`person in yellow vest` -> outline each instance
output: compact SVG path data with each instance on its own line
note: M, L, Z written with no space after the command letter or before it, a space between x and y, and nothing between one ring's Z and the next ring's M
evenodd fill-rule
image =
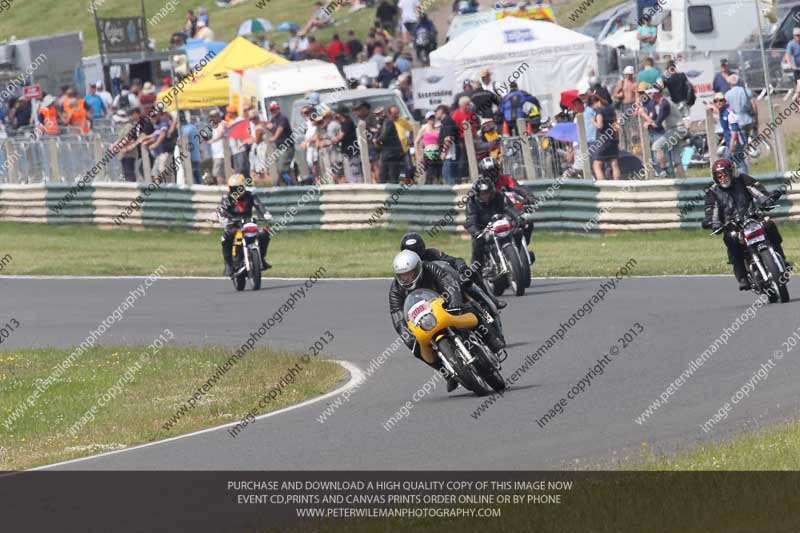
M38 112L40 128L46 135L57 135L60 133L59 118L58 111L55 105L55 99L52 95L48 95L43 98L42 104Z
M412 124L403 117L400 116L400 112L398 106L391 106L389 110L390 117L393 122L399 138L403 153L403 162L406 169L406 179L409 180L413 179L415 174L415 167L410 156L409 147L414 138L414 129Z

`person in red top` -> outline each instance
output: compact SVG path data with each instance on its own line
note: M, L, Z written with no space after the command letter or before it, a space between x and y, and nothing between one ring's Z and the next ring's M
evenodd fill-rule
M458 102L458 109L451 114L458 127L459 137L463 141L465 133L464 122L469 122L472 133L474 136L477 131L477 119L475 115L471 110L471 99L467 96L462 96Z
M328 46L327 51L328 56L331 62L336 63L336 59L341 55L350 56L350 51L346 43L342 42L340 38L339 34L333 34L332 40Z

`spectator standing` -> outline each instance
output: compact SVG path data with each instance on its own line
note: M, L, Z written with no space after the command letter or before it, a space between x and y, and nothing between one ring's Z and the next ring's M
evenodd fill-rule
M469 175L468 160L466 156L465 133L467 129L464 125L466 121L474 139L477 132L478 121L476 116L471 110L471 100L465 96L460 99L458 108L451 115L457 126L458 130L458 138L457 138L459 158L458 178L462 178Z
M638 27L636 37L639 42L640 47L640 51L650 53L654 51L657 38L657 27L652 24L652 19L650 15L646 14L642 16L641 23Z
M73 97L64 102L64 113L63 118L64 124L68 127L74 128L78 134L87 135L90 131L91 119L86 109L84 100Z
M226 183L225 168L224 140L226 129L225 123L222 119L222 113L217 109L213 109L209 114L210 125L212 129L212 137L205 142L211 146L212 164L212 176L218 185L222 185Z
M281 109L276 101L272 101L268 107L271 116L270 120L266 123L267 128L272 134L268 141L274 144L279 154L278 159L278 170L280 177L286 185L290 185L294 184L294 179L292 175L292 164L295 154L294 141L292 135L292 129L288 119L281 113Z
M663 79L663 83L669 94L670 101L677 104L682 116L687 117L689 116L690 107L695 103L695 99L693 87L685 73L679 71L673 59L667 63L667 67Z
M137 182L137 177L136 173L138 158L138 152L135 131L136 125L131 122L128 112L124 110L119 110L112 116L112 121L117 129L116 145L120 147L120 159L123 171L123 177L126 182Z
M156 101L156 89L152 82L147 81L143 86L139 100L144 113L149 115L153 108Z
M727 60L723 58L720 62L720 71L715 74L712 84L712 90L716 93L725 93L730 89L731 85L729 81L729 78L732 73Z
M402 143L392 114L391 109L396 109L396 106L391 106L389 116L385 117L381 125L381 129L376 143L380 151L380 179L381 183L398 183L400 175L403 169L404 159L404 152Z
M402 74L409 72L411 70L413 59L412 53L405 51L395 56L395 65L399 72Z
M600 97L603 101L603 107L612 103L612 98L610 93L607 88L603 86L598 77L593 76L589 79L590 87L590 93L595 94Z
M395 126L402 147L406 180L411 179L415 173L414 165L410 153L410 149L413 145L414 137L414 128L412 124L404 118L400 116L400 111L398 106L391 106L389 109L389 115Z
M477 157L479 161L486 157L491 157L497 160L501 160L501 149L500 134L498 133L496 124L493 118L488 117L480 119L480 130L476 150L478 152Z
M520 90L516 82L513 81L509 83L509 92L504 96L500 106L500 111L503 116L504 122L504 134L509 135L522 135L524 132L518 132L516 122L518 118L527 118L523 110L524 105L529 102L541 110L541 105L537 99L525 91Z
M89 94L85 96L84 101L87 108L91 111L91 115L93 119L101 118L106 115L107 109L103 100L97 93L97 89L94 85L90 85L88 90Z
M425 114L425 122L421 127L415 139L415 152L417 165L425 169L425 184L432 184L438 183L440 179L442 163L441 159L438 141L440 132L440 125L436 121L436 112L430 111Z
M310 181L311 184L316 183L319 176L318 167L319 153L316 144L317 127L314 119L315 115L314 106L309 104L304 106L301 111L301 115L305 122L305 129L304 138L301 144L301 148L305 151L306 161L309 171L306 181Z
M369 61L375 64L376 69L379 73L384 68L386 63L388 59L383 53L383 47L376 45L372 54Z
M596 180L605 180L604 163L608 162L611 167L613 180L620 180L620 170L618 162L619 149L618 144L618 138L614 126L616 115L612 105L603 105L603 101L598 95L590 95L589 100L590 104L596 112L594 122L598 135L594 145L594 154L592 165Z
M454 185L458 178L459 168L461 164L460 161L465 156L459 146L458 139L460 128L450 114L449 109L446 105L440 105L436 110L436 117L440 124L440 129L438 142L440 157L442 161L442 179L445 185Z
M338 144L343 158L345 175L348 183L363 183L364 179L361 162L357 131L355 124L350 117L350 111L344 104L337 108L335 117L341 128L341 132L334 138L334 142Z
M742 130L739 125L738 117L728 104L724 94L720 93L715 93L712 106L708 106L716 113L723 132L724 144L724 156L732 161L740 172L746 174L748 171L744 149L745 143Z
M636 80L638 82L645 82L650 85L654 85L660 78L661 74L654 66L654 61L652 57L647 57L644 61L644 68L638 74Z
M359 54L364 50L364 46L358 38L357 38L354 30L349 30L347 35L348 39L346 45L348 50L350 54L350 58L352 62L356 61Z
M121 91L114 99L112 104L113 110L128 110L134 108L139 107L136 103L136 97L131 93L128 85L123 85Z
M202 184L201 171L200 135L197 129L188 119L188 112L179 114L180 126L180 136L186 138L187 142L189 159L192 167L192 182L195 184Z
M461 98L465 96L471 100L471 97L474 92L473 84L471 80L465 79L462 83L462 91L458 93L454 96L453 102L450 107L453 109L457 109L459 106L459 102Z
M342 183L344 179L344 157L338 145L342 131L341 125L337 120L336 113L328 109L324 112L325 120L324 124L325 128L325 144L327 152L328 162L328 169L331 181L338 184Z
M265 140L266 129L259 116L258 111L254 109L248 110L249 128L249 133L250 137L249 142L250 148L249 152L250 172L252 181L254 185L268 185L266 177L269 170L266 165L267 155L267 146Z
M662 91L657 85L647 90L647 94L654 100L655 126L663 131L660 137L653 143L652 148L656 155L661 170L658 174L668 174L672 178L669 168L673 168L678 178L686 178L682 165L681 156L683 150L682 135L678 128L682 120L683 116L674 103L664 96ZM668 158L671 165L667 164Z
M328 45L327 52L329 58L332 63L345 62L345 58L339 59L342 56L350 56L350 51L346 43L342 42L338 33L333 35L332 40Z
M361 101L355 107L353 111L359 123L363 122L367 140L370 165L370 172L373 183L379 183L379 156L375 141L377 139L380 129L378 122L375 115L371 113L371 105L366 101Z
M317 59L326 61L330 58L328 58L326 47L313 36L307 36L308 43L308 47L305 51L305 55L307 59Z
M425 65L429 64L429 53L436 49L438 37L437 30L435 26L425 13L421 13L414 34L414 46L418 61Z
M398 5L401 12L401 20L403 28L403 37L405 42L408 43L415 34L416 27L419 20L418 11L420 4L419 0L399 0Z
M395 65L393 60L390 59L386 61L384 67L378 72L377 81L382 88L387 88L400 76L401 72Z
M480 72L480 79L481 87L485 90L496 93L497 92L496 85L492 80L491 72L489 68L483 67Z
M395 21L399 11L396 5L391 0L381 0L381 1L376 10L377 21L382 28L395 28L396 26Z
M155 131L151 134L149 142L147 144L153 161L152 170L153 181L159 181L163 180L170 181L168 174L172 174L168 170L172 156L172 152L168 138L168 134L172 124L169 114L165 111L161 111L157 116L157 121L155 124Z
M742 84L737 74L731 74L729 78L732 87L725 94L725 99L736 116L738 124L743 133L745 143L751 138L757 126L757 106L756 101L751 92Z
M796 87L795 90L795 99L799 93L800 95L800 27L795 27L793 30L793 39L787 43L786 51L784 55L784 62L788 64L792 69ZM718 89L714 88L715 92Z
M97 81L95 85L97 92L96 94L102 99L106 110L106 114L110 114L113 104L113 98L111 94L105 89L102 81Z
M619 104L620 111L623 117L630 117L637 100L637 83L634 79L634 75L635 71L633 65L628 65L623 70L623 76L616 84L613 95L613 100ZM627 118L624 120L627 122Z
M476 81L473 85L473 91L470 96L471 101L476 114L481 118L493 118L500 106L500 101L496 93L485 88L483 84Z

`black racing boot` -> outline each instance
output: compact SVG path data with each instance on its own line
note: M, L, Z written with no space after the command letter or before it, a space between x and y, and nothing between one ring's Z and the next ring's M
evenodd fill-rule
M272 266L271 264L267 262L265 258L262 258L261 265L261 270L264 271L268 270L272 268Z
M226 261L225 263L223 276L227 277L231 277L233 274L233 266L231 262Z
M447 391L449 393L453 391L459 387L459 383L458 382L454 377L447 377L446 379Z
M449 393L458 388L459 384L455 377L450 375L440 360L437 359L434 363L429 365L442 375L446 380L447 392Z
M751 290L751 285L749 281L746 277L745 277L738 280L739 288L740 291L747 291Z

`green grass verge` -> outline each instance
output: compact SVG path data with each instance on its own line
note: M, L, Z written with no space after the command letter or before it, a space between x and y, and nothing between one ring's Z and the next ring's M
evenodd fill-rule
M624 467L628 469L655 471L794 471L800 470L800 422L791 422L763 428L751 433L746 433L725 441L700 444L683 451L672 453L649 450L646 443L642 444L640 461Z
M0 263L0 274L37 275L147 275L162 264L165 276L221 276L222 262L218 234L179 230L151 230L105 229L84 225L53 225L13 223L0 223L0 256L11 255L12 261ZM533 248L537 255L534 276L604 276L614 274L630 257L638 261L632 275L729 274L730 270L721 240L700 229L644 232L624 232L594 235L534 231ZM326 269L325 277L362 277L391 276L391 261L398 248L403 230L365 230L361 231L288 231L278 233L272 240L267 258L275 267L267 273L276 277L302 277L310 275L322 264ZM468 259L470 255L470 241L457 235L441 234L427 241L429 245ZM789 257L800 257L800 225L785 222L781 227Z
M336 363L312 359L301 364L296 354L265 348L255 348L221 377L210 391L168 431L162 427L190 395L211 377L218 367L231 357L233 349L203 346L179 346L167 344L136 370L132 365L148 348L144 346L98 346L84 353L40 395L32 407L27 407L23 416L6 428L7 417L35 391L37 380L47 379L73 350L45 348L0 352L0 396L3 400L0 410L0 471L32 467L122 448L239 420L257 406L263 395L279 383L291 367L300 363L300 373L293 373L294 382L283 388L282 393L258 413L276 410L331 390L346 374ZM102 397L116 385L115 395ZM122 378L131 368L128 379ZM88 412L84 423L80 419Z

